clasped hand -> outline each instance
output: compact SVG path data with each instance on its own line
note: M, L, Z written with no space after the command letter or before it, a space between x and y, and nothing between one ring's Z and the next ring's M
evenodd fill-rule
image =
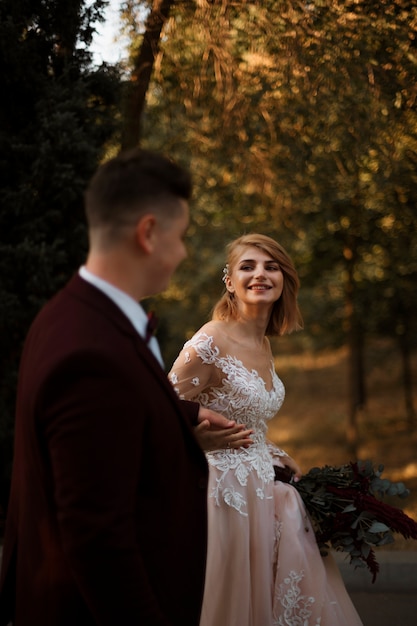
M254 442L250 437L254 430L244 428L245 426L227 418L209 409L200 406L198 417L198 425L194 428L194 433L201 447L205 451L212 451L224 448L229 448L236 449L242 447L247 448Z

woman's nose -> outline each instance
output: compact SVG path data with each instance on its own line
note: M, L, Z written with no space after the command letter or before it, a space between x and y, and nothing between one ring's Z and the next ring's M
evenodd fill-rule
M264 279L265 277L265 271L263 266L257 266L256 269L255 273L255 277L258 279Z

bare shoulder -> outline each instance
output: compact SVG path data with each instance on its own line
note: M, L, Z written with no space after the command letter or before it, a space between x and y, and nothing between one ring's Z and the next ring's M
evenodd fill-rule
M204 334L208 336L213 338L216 343L224 341L227 336L227 323L223 321L211 320L202 326L196 334Z
M222 353L228 349L228 339L227 322L215 320L212 320L203 325L194 335L190 342L195 344L195 341L207 343L208 342L209 346L218 350Z

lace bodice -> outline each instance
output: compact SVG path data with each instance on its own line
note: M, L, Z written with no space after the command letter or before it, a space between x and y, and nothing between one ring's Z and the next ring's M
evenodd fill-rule
M248 448L223 449L207 453L208 463L216 472L209 495L219 507L223 503L237 510L240 515L247 516L247 500L245 491L251 476L256 482L256 496L262 500L271 498L269 489L274 480L273 458L286 456L285 452L267 441L267 421L274 417L281 406L285 395L283 384L276 374L271 360L272 389L268 390L264 381L257 371L247 369L239 359L227 354L222 354L213 337L201 332L187 342L174 365L169 377L180 398L197 401L203 406L211 409L254 430L251 436L254 443Z
M258 374L256 370L248 370L241 361L230 355L221 355L219 348L214 343L213 337L201 332L186 343L170 374L170 379L180 398L198 401L203 406L209 408L254 430L254 442L260 442L265 440L267 428L267 421L276 415L284 400L285 392L283 384L274 371L273 363L271 361L271 376L273 384L272 390L267 390L265 382ZM221 377L216 376L216 372L210 371L210 367L216 368Z

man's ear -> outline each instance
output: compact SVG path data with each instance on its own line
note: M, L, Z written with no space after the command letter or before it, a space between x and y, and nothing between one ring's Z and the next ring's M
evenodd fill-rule
M155 215L151 214L146 214L140 218L136 225L135 230L135 237L136 241L139 246L145 253L149 254L153 253L155 240L156 220L157 222Z

